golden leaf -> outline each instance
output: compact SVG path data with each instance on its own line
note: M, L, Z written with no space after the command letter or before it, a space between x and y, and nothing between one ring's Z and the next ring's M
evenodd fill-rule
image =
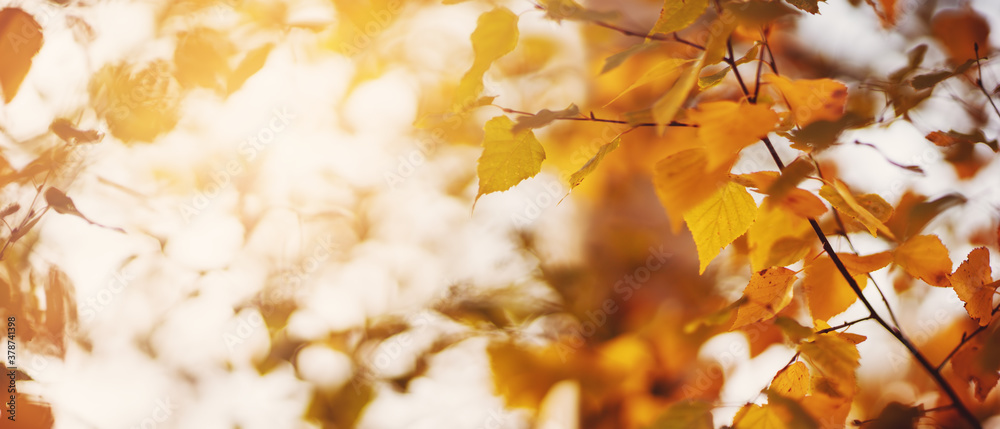
M708 264L718 255L720 251L749 229L756 217L757 207L755 202L746 189L736 184L730 182L710 197L684 214L684 218L692 234L697 248L700 264L699 273L703 273Z

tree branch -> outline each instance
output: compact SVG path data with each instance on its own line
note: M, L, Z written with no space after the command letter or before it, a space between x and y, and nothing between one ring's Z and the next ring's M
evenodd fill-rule
M875 310L870 302L864 295L858 284L850 274L843 262L834 250L832 245L815 218L807 218L822 245L842 276L848 283L851 288L868 311L870 316L908 350L909 352L928 373L943 392L949 397L957 411L973 428L980 429L982 425L961 400L957 393L936 368L927 359L902 333L898 328L891 327ZM765 136L763 140L779 170L784 170L784 164L776 152L769 138ZM742 82L737 67L731 67L736 75L738 80ZM750 92L743 86L744 96L750 99ZM750 102L755 103L756 99Z
M634 128L641 127L655 127L663 124L651 123L638 123L634 124L626 121L602 118L598 118L591 112L589 116L583 117L567 117L555 118L554 120L578 121L589 122L607 123L628 125ZM499 108L506 113L527 116L534 116L537 114L534 113L507 108L499 105L491 104L491 106ZM698 127L698 124L689 124L675 121L671 121L667 126L678 127Z

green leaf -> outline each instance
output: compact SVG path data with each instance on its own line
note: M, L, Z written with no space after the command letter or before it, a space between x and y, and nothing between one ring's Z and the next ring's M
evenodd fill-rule
M620 145L620 135L612 141L601 146L596 154L590 159L577 171L571 175L569 180L571 190L578 186L582 181L594 171L607 154L617 149Z
M709 4L708 0L665 0L659 17L652 30L652 33L671 33L686 28L700 17Z
M505 116L499 116L492 119L485 124L484 150L478 161L479 190L476 197L476 202L483 195L495 192L505 191L524 180L534 176L540 172L542 162L545 158L544 149L531 131L527 130L516 134L511 131L515 123Z
M453 102L453 111L462 111L479 104L479 96L483 89L482 79L486 72L495 61L513 50L516 46L519 37L518 24L518 16L506 8L499 7L481 15L477 22L477 26L470 38L472 42L475 58L472 66L463 77L460 83Z

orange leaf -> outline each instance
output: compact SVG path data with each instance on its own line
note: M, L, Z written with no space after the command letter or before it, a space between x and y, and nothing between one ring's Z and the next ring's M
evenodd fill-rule
M919 235L911 238L899 246L893 251L894 263L902 267L907 273L922 280L930 285L944 287L950 287L949 277L952 265L948 251L936 235Z
M38 22L28 13L18 8L5 8L0 10L0 56L3 60L3 64L0 68L0 90L3 94L4 102L9 104L17 93L31 66L32 59L40 50L43 43L42 29Z
M892 262L893 258L892 253L887 251L877 253L863 256L847 253L838 255L841 260L850 273L855 274L866 274L880 269Z
M737 316L731 329L736 329L754 323L773 318L776 314L789 304L791 300L791 288L796 278L794 272L786 268L780 267L774 267L753 274L748 285L744 291L745 302L737 311Z
M781 205L803 218L816 218L827 212L827 208L820 198L815 195L811 192L798 188L793 188L786 193L780 200Z
M975 386L975 396L980 401L984 401L1000 379L1000 338L1000 324L994 322L987 330L974 338L955 354L951 361L953 369L956 375L966 382L971 381Z
M723 166L712 170L708 170L708 156L705 150L700 148L696 148L682 151L664 158L655 165L653 180L656 192L670 219L672 228L675 233L679 231L682 224L684 214L717 192L726 179L729 166Z
M965 307L971 317L977 321L981 326L988 326L992 318L992 303L995 292L1000 282L992 282L991 269L989 262L989 251L984 246L971 250L968 257L950 277L951 284L960 298L965 302Z
M823 186L820 191L820 195L829 202L839 212L863 224L872 235L877 237L876 231L882 232L887 237L895 239L894 235L885 225L882 220L870 211L868 207L881 207L889 205L875 194L864 194L864 204L856 198L846 186L838 180ZM884 213L880 213L885 219L889 219Z
M802 79L793 81L781 76L773 75L766 75L765 82L775 85L784 96L795 121L799 127L803 127L814 122L822 120L831 121L836 121L842 117L847 99L847 88L843 83L830 79L822 79L810 80Z
M978 44L980 56L989 53L988 38L990 30L989 24L983 16L971 8L964 9L945 9L935 14L931 21L932 33L944 46L953 64L960 64L968 60L976 58L974 44Z
M721 101L701 104L688 112L688 119L698 125L698 138L706 147L708 153L709 169L714 168L732 161L743 148L755 143L774 129L778 122L778 115L765 106L740 103L729 101Z
M816 393L801 399L801 403L808 413L816 419L820 429L841 429L847 427L845 423L851 408L852 399L834 397L820 393Z
M803 286L812 318L825 321L841 313L857 301L858 297L841 274L832 260L827 255L817 259L805 267L805 276ZM863 290L867 283L867 277L863 275L857 275L853 278Z

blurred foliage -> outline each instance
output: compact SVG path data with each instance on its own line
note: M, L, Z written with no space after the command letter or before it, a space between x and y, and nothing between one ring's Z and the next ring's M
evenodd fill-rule
M887 76L828 57L799 38L796 28L805 14L822 14L824 3L808 0L689 0L592 2L586 7L571 0L499 3L490 1L333 1L337 20L300 18L293 2L164 2L157 10L157 32L170 41L170 55L97 65L89 80L87 109L52 121L33 160L19 169L0 157L0 186L3 190L2 314L17 316L19 337L36 353L63 358L68 337L80 342L73 285L59 267L36 268L28 259L39 237L32 230L49 209L88 220L66 193L88 145L108 144L99 128L123 144L152 143L179 126L184 101L196 94L226 99L236 93L266 65L275 46L294 34L309 34L314 48L352 58L358 69L352 87L380 75L395 53L386 36L410 14L427 7L469 7L482 10L468 41L468 62L448 81L422 97L414 133L458 145L482 144L476 195L462 195L469 208L536 175L549 165L561 173L574 196L588 205L582 263L564 264L547 260L529 228L510 235L515 251L534 256L539 268L525 283L546 285L542 294L521 283L486 291L454 284L424 311L463 328L461 333L440 334L402 374L385 374L372 367L371 352L421 328L421 320L392 315L368 320L366 325L307 341L289 337L286 328L299 303L293 295L278 295L288 283L272 271L265 288L245 305L261 312L271 341L267 353L254 361L261 375L291 363L305 347L318 343L352 357L353 375L342 387L313 386L304 420L322 427L354 427L381 387L406 392L436 355L471 338L485 339L495 392L511 408L527 409L532 419L549 413L548 407L571 407L583 428L598 428L831 427L905 427L933 421L941 427L975 426L999 413L997 286L988 261L997 252L996 213L989 228L969 234L942 225L945 212L969 201L963 194L923 195L916 189L902 189L900 200L865 191L865 183L849 183L839 172L852 167L836 154L864 143L846 141L851 132L910 122L941 155L932 165L894 165L915 175L937 165L952 170L957 181L974 181L996 161L999 111L982 75L990 76L989 20L971 7L939 8L936 2L897 1L853 2L853 7L876 16L883 30L907 41L906 62ZM0 86L7 104L31 88L22 84L44 42L42 27L24 8L0 8ZM881 389L880 381L858 378L864 336L843 331L858 322L884 326L912 365L896 370L914 393L903 399ZM725 423L714 420L732 365L759 356L773 346L793 350L794 357ZM900 315L921 306L917 290L952 287L969 312L919 343L907 336L913 321L871 307L871 297L894 290L898 299L886 299ZM578 72L560 63L564 42L549 34L524 32L523 20L535 13L582 35L585 90L571 104L551 105L546 89ZM947 96L959 101L966 126L945 130L926 129L915 112L934 114L927 100ZM727 356L706 357L701 351L706 342L726 332L744 334ZM20 403L24 418L50 428L52 413L35 398ZM578 402L551 404L545 400L566 379L578 389ZM831 327L829 322L852 306L865 306L872 314ZM79 18L73 33L86 46L96 30ZM890 266L894 288L878 285L871 274ZM858 255L851 240L864 239L882 251ZM347 227L363 242L368 226L360 221ZM951 252L973 247L954 271ZM745 174L734 167L751 157L760 160ZM233 16L223 25L216 18L220 10ZM90 114L96 126L79 125ZM861 294L871 283L879 292Z

